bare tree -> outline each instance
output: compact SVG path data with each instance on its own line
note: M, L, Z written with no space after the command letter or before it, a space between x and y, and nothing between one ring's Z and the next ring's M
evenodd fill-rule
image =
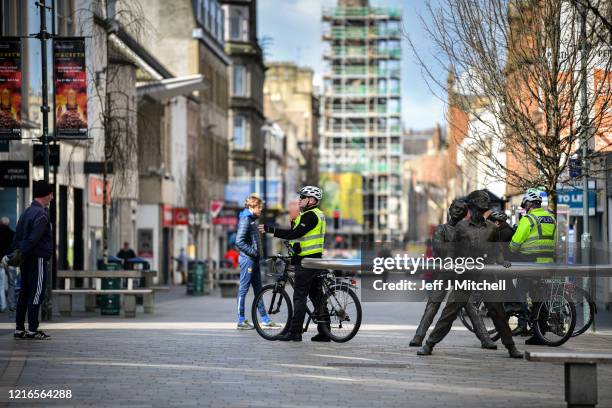
M109 211L108 204L111 194L109 184L116 193L122 193L138 174L137 159L138 155L137 132L137 122L138 108L135 98L135 90L124 87L126 79L121 68L125 63L125 59L117 48L117 33L124 32L136 39L142 38L145 32L150 29L138 0L93 0L88 9L80 9L75 12L79 17L82 32L87 32L86 26L93 32L94 50L103 53L95 57L104 65L101 70L94 70L101 67L95 65L88 74L93 92L91 96L100 108L92 119L91 129L101 131L104 136L102 143L103 175L103 257L106 264L109 254ZM110 184L111 168L114 180ZM128 84L133 87L134 83Z
M599 24L592 13L588 13L585 38L590 50L586 59L586 77L581 70L580 13L570 1L545 0L443 0L428 3L427 8L431 22L423 26L437 48L432 58L420 52L412 41L411 46L433 89L442 100L448 94L450 102L469 114L468 135L473 159L479 162L489 178L506 182L509 187L519 189L541 186L547 190L553 206L556 201L556 184L564 180L570 157L577 151L583 129L592 147L597 140L597 149L609 148L610 113L606 114L612 97L609 86L610 58L601 58L601 50L608 45L601 42ZM581 84L583 79L589 84L584 114L581 118ZM436 66L450 70L451 81L447 82L435 75ZM590 156L582 159L588 162L596 152L592 148Z

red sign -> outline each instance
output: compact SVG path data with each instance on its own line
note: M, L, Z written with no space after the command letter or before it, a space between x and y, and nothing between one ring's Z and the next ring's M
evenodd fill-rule
M212 218L212 221L213 225L219 225L236 226L237 224L237 218L234 216L228 217L224 216L222 217L218 217Z
M189 209L187 208L174 208L173 211L173 224L176 225L189 225Z
M215 200L210 202L210 209L211 217L217 217L221 210L222 210L224 202L223 200Z
M104 201L104 192L103 185L104 187L103 178L98 176L90 175L89 180L89 202L93 204L102 205ZM110 205L111 190L110 189L110 182L111 181L107 180L107 205Z
M161 204L161 209L162 227L165 228L171 228L173 225L173 210L171 206L163 204Z

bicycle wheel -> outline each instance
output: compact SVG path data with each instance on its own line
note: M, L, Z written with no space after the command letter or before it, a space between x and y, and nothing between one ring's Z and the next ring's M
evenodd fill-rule
M361 324L362 318L362 311L360 302L355 292L345 285L334 286L324 297L320 307L321 313L317 315L317 323L323 323L322 329L327 336L332 340L336 342L346 342L352 339L357 333Z
M560 346L565 343L572 335L576 322L576 310L572 300L568 295L554 295L547 300L537 304L534 316L534 334L545 344L552 347Z
M484 302L480 298L472 302L472 303L478 314L482 319L484 323L489 335L493 341L496 341L499 337L496 330L492 320L489 316L486 308ZM474 332L474 329L470 317L466 311L465 307L460 310L459 315L459 319L463 324L469 331Z
M274 340L277 336L284 335L289 328L293 312L291 300L284 288L277 284L269 284L262 288L255 297L252 306L252 320L255 328L259 335L267 340ZM258 309L258 305L261 300L272 323L273 324L264 324Z
M586 332L593 323L596 310L596 306L587 291L578 287L574 287L573 290L572 297L576 311L576 323L572 336L573 338ZM585 312L586 310L586 320L585 317ZM585 303L587 309L585 310Z

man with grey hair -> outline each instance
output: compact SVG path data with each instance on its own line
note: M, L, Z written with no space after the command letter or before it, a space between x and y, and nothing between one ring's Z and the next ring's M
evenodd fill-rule
M15 309L15 292L14 290L16 269L11 266L3 266L0 263L0 312L4 312L7 308L13 312ZM14 232L10 227L10 219L5 216L0 218L0 259L11 252L11 249L14 236ZM5 287L7 287L7 281L8 283L8 298L5 294Z

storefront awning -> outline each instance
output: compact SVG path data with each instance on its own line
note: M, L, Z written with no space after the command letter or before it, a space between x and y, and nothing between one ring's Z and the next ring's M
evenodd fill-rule
M191 75L142 83L137 83L137 95L140 98L146 95L154 99L159 101L182 95L188 95L195 91L205 90L208 86L208 81L200 74Z

